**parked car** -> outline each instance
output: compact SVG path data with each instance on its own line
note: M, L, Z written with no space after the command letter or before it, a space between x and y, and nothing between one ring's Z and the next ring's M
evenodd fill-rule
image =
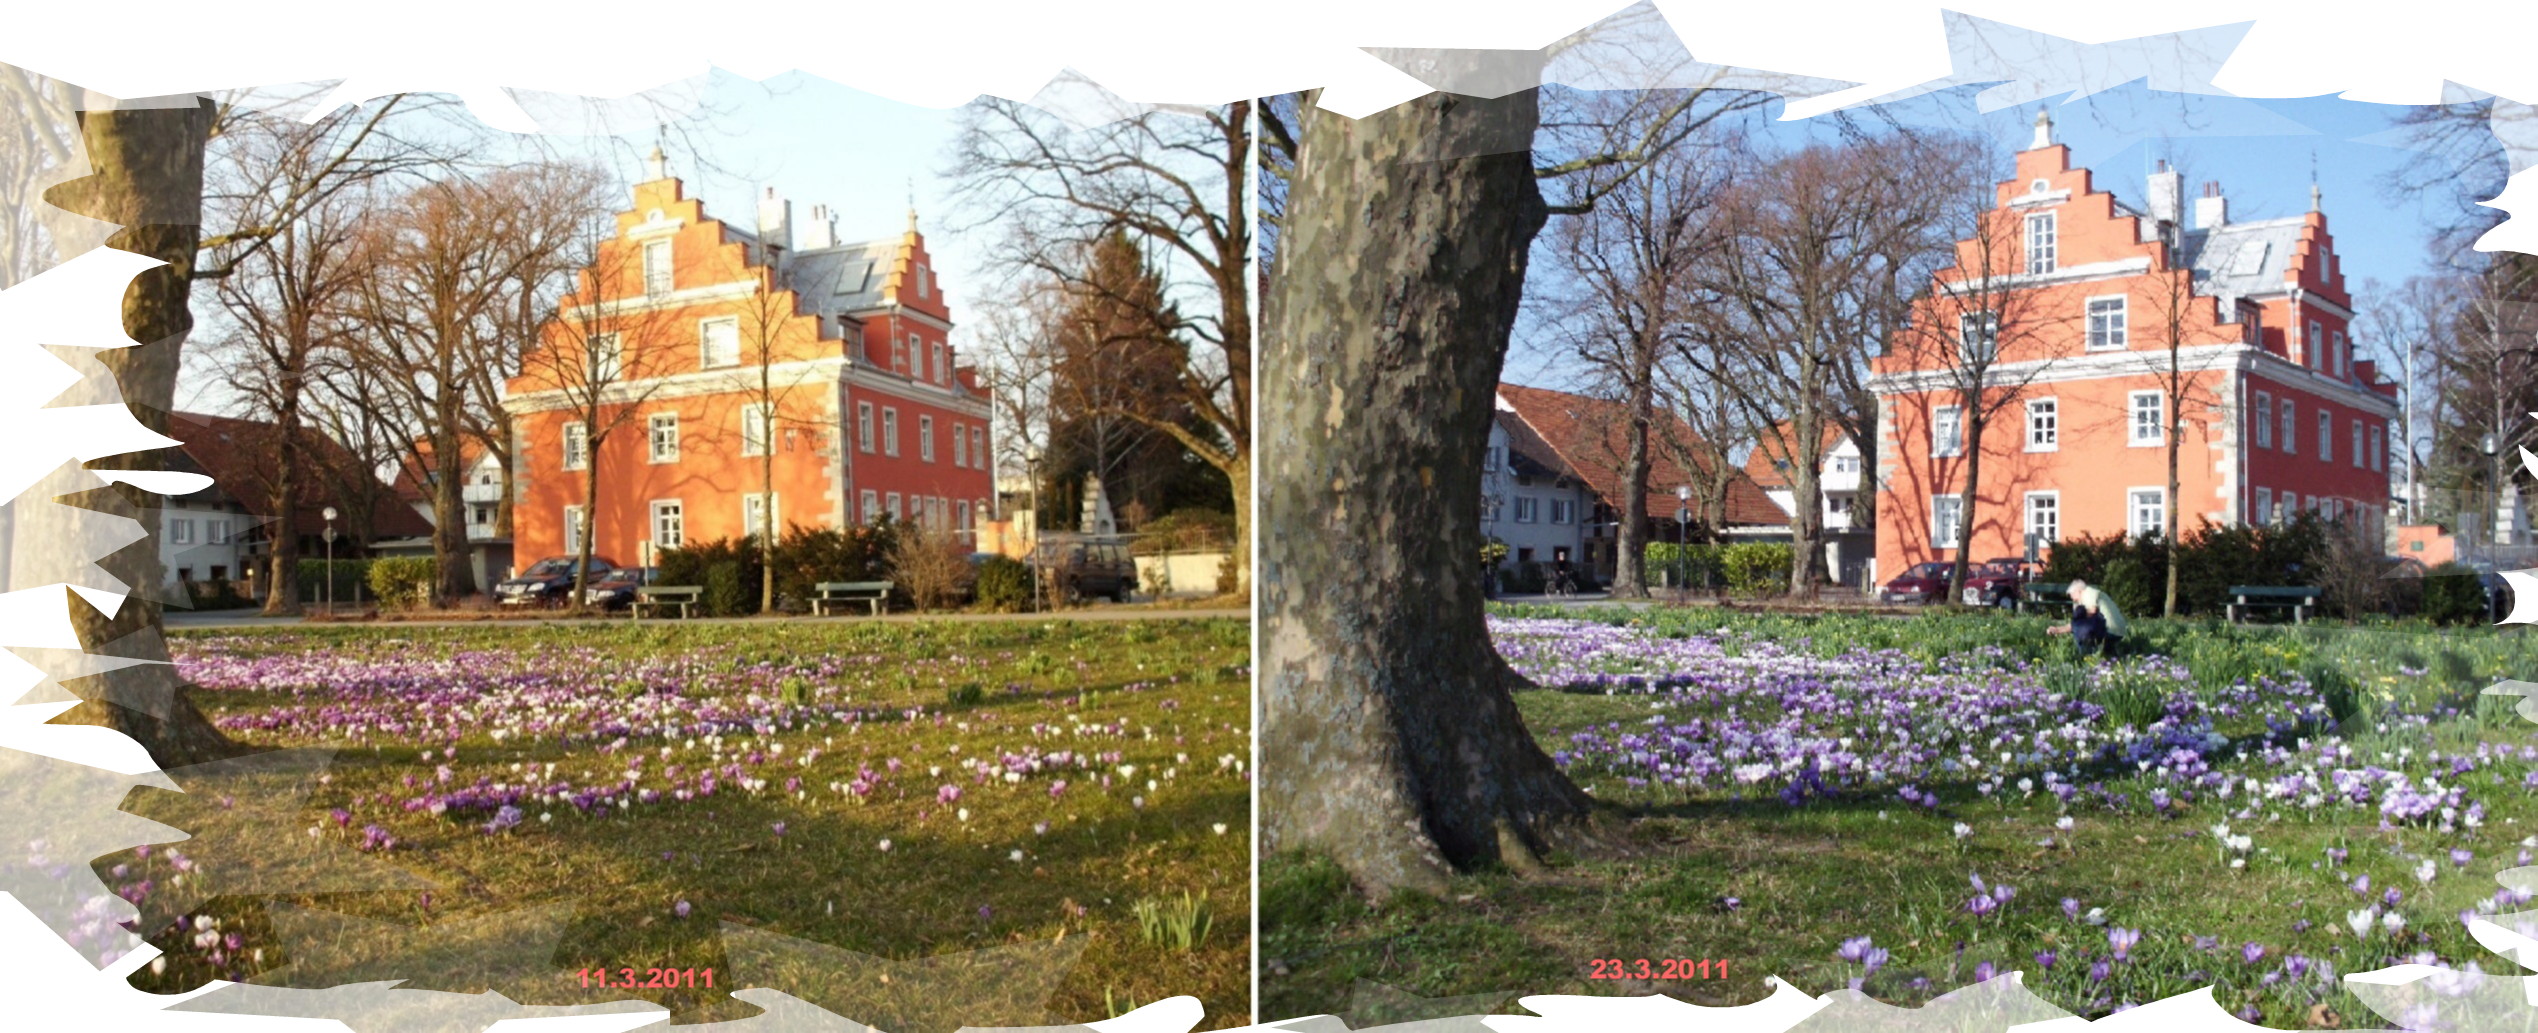
M2010 607L2016 605L2026 584L2037 579L2041 573L2041 565L2020 558L2010 557L1996 559L1970 570L1961 596L1966 605Z
M1932 603L1944 598L1952 566L1943 562L1930 562L1914 566L1888 582L1881 591L1881 601L1892 603Z
M1100 597L1123 603L1129 601L1138 584L1138 575L1134 559L1123 541L1084 541L1044 543L1033 552L1032 564L1059 591L1061 601Z
M592 582L585 592L584 599L585 605L611 611L628 607L635 599L639 588L652 584L658 579L658 567L619 568Z
M496 585L496 595L500 603L507 606L540 605L558 605L568 600L574 584L577 556L558 556L541 560L516 576ZM613 561L594 555L590 560L589 577L595 581L616 570L617 566Z

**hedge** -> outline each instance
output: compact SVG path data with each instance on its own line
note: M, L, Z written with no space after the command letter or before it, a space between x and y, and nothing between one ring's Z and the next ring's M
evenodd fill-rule
M437 563L429 556L379 558L370 562L366 575L366 580L372 594L381 604L411 607L421 606L428 602L437 574Z

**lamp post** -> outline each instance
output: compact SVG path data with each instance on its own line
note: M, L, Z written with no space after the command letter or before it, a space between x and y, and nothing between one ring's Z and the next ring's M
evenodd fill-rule
M1043 458L1038 448L1025 445L1024 460L1030 490L1032 523L1027 554L1033 576L1034 600L1035 606L1042 606L1043 582L1047 580L1043 569L1044 555L1041 545L1041 531L1043 516L1040 497L1040 470Z
M321 514L326 524L323 533L326 557L326 574L323 597L326 612L330 617L333 613L332 598L332 587L337 575L333 562L332 547L336 537L336 531L333 525L339 514L333 506L324 507Z

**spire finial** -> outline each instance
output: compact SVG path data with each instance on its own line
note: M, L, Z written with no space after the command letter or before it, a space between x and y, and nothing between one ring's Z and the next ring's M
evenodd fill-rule
M918 232L918 220L916 211L912 176L907 181L907 232L912 234Z
M2053 145L2053 135L2052 131L2053 121L2046 106L2040 104L2034 124L2035 130L2031 149L2039 149Z
M650 179L657 180L669 178L666 169L666 156L663 150L656 144L646 159L647 168Z
M2310 212L2321 212L2321 201L2322 195L2318 180L2317 154L2313 147L2310 157Z

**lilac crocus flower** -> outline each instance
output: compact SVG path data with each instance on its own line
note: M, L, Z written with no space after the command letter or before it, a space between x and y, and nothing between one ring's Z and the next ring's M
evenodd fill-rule
M674 903L673 912L678 918L685 918L689 916L692 909L690 903L684 899L679 899Z
M2265 956L2266 949L2262 944L2251 941L2244 944L2240 952L2244 962L2251 965L2255 964Z
M2055 952L2049 949L2035 953L2034 958L2040 969L2051 969L2058 958Z
M2080 912L2080 902L2075 898L2066 897L2061 899L2061 909L2067 919L2077 920Z
M2129 961L2129 952L2140 940L2141 934L2138 930L2118 927L2108 929L2107 937L2115 959Z

